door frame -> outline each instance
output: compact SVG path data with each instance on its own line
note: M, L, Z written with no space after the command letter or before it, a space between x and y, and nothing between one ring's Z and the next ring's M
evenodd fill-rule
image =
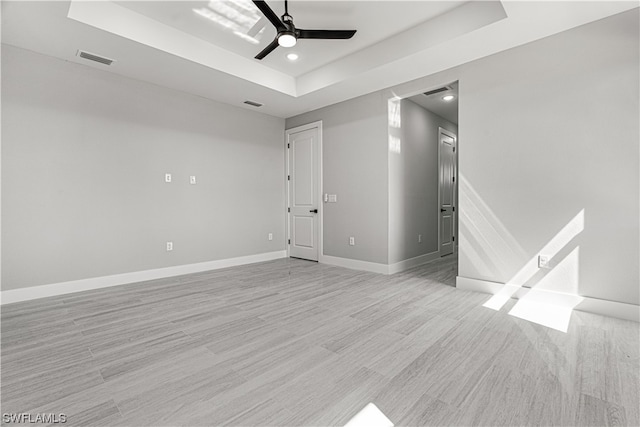
M458 192L458 140L456 134L448 130L441 127L438 127L438 198L437 210L438 226L438 254L440 254L441 248L441 220L440 216L441 198L441 184L440 180L441 160L441 136L445 135L453 139L454 151L454 179L452 203L453 209L452 215L454 224L453 229L453 234L454 239L453 246L453 255L457 254L457 249L458 241L454 240L457 237L458 225L457 198Z
M289 141L291 135L297 133L315 128L318 130L318 156L317 160L318 180L318 194L315 195L317 201L318 209L317 219L318 221L318 236L316 236L318 244L318 263L324 262L323 243L323 216L324 212L323 193L323 172L322 163L323 151L322 120L317 121L285 130L284 153L285 151L285 172L284 176L285 188L285 221L286 237L285 241L287 258L290 258L290 241L291 237L289 205L291 188L289 179L290 173L290 154Z

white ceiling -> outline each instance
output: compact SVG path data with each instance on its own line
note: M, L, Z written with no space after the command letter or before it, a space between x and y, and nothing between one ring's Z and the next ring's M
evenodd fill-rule
M293 16L295 25L299 28L312 29L357 29L356 36L348 41L326 40L306 40L289 49L279 48L262 60L261 64L291 76L296 77L361 50L462 5L466 1L401 1L387 2L290 0L289 13ZM119 5L237 54L245 58L252 58L274 39L277 31L266 19L261 26L265 30L257 35L260 41L257 45L234 34L234 30L195 13L194 9L212 12L215 6L227 2L215 0L210 8L209 1L117 1ZM262 17L261 13L250 0L226 0L238 3L253 10L244 15ZM284 0L270 0L266 2L279 17L284 13ZM285 54L293 51L301 57L293 63L285 58ZM384 16L384 25L380 24Z
M293 48L301 57L293 64L284 58L285 48L278 48L261 62L252 58L275 36L269 22L258 36L259 44L250 43L195 13L192 9L207 7L209 2L167 1L118 2L77 1L2 1L2 42L84 65L249 109L242 101L253 100L264 104L258 111L281 117L288 117L431 74L599 19L637 7L639 2L587 1L560 2L482 1L321 1L291 0L289 10L297 27L312 29L358 29L351 40L302 40ZM115 59L111 67L76 57L78 49ZM278 0L267 1L277 14L283 13L283 3Z
M406 98L454 124L458 124L458 82L454 82L449 84L444 85L439 88L432 88L426 93L422 93ZM452 95L454 98L448 102L442 98L447 95ZM438 92L434 94L426 94L441 88L446 88L446 90Z

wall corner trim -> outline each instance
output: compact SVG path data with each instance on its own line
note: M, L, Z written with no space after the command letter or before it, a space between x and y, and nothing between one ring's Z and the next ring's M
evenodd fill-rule
M583 300L575 306L574 310L582 311L631 321L640 322L640 306L638 305L606 300L585 296L579 296ZM461 289L490 294L496 294L506 287L513 287L513 298L521 298L529 292L531 288L522 287L489 281L457 276L456 279L456 288ZM536 289L536 293L547 295L553 305L553 300L558 300L569 295L550 291Z
M286 250L277 251L225 259L140 271L71 281L4 291L0 292L0 305L13 303L96 289L135 283L212 270L279 259L287 257Z

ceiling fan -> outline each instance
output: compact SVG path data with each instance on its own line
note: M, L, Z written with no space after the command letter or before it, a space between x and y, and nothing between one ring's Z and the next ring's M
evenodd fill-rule
M264 15L274 26L277 32L275 39L259 53L255 57L255 59L261 60L279 46L287 47L291 47L295 45L298 39L350 39L356 32L356 30L313 30L297 29L294 25L292 16L288 14L288 1L285 0L285 12L280 19L270 7L262 0L253 0L253 2Z

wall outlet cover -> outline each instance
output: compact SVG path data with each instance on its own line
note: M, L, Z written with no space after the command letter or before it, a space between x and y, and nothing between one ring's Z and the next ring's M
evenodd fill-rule
M539 255L538 258L538 268L549 268L549 265L550 257L545 255Z

